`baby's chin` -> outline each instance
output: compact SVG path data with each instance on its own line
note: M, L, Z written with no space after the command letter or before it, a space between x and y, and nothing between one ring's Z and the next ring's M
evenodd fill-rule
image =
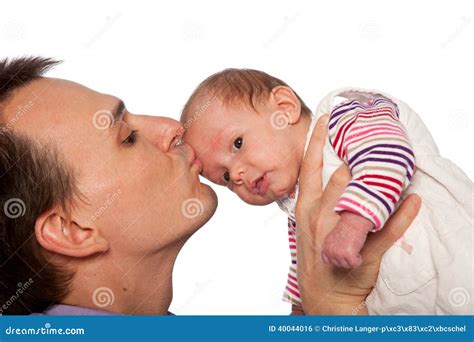
M239 196L242 200L248 204L258 206L264 206L272 203L282 198L291 193L291 191L287 191L281 190L277 192L273 191L269 191L265 196L252 196L248 198L243 198Z
M275 189L272 189L272 192L275 198L274 201L278 200L288 195L289 195L295 191L295 189L297 181L295 180L291 182L288 182L288 184L284 184L279 187Z
M242 200L248 204L258 206L264 206L272 203L294 192L297 180L292 180L278 184L270 184L269 188L267 192L264 196L260 196L252 195L249 193L243 194L241 195L237 193L241 200Z
M245 203L256 206L264 206L272 203L277 199L264 197L252 198L242 198L241 196L241 198Z

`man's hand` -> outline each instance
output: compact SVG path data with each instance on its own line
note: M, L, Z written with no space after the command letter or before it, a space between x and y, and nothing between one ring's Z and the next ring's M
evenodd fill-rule
M321 117L314 131L300 174L300 192L296 209L297 229L298 281L303 303L303 308L306 314L367 314L367 309L364 300L374 287L378 274L381 259L386 250L391 247L396 240L401 237L418 213L421 203L420 198L416 195L410 195L388 221L383 229L376 234L369 236L361 253L363 260L362 264L354 270L349 271L324 264L321 259L322 244L327 235L337 224L339 217L334 211L337 200L344 191L351 177L350 173L346 165L342 165L332 176L324 192L322 190L322 152L325 141L325 133L327 129L327 117Z

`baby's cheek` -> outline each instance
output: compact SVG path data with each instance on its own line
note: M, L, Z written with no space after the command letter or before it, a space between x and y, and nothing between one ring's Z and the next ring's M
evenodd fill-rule
M275 195L281 196L293 192L296 186L298 175L296 170L292 170L289 168L284 168L278 173L276 173L276 178L274 182L275 188L274 186Z
M236 189L236 188L229 186L228 189L233 192L238 196L240 200L247 202L250 200L249 196L243 190L239 188Z

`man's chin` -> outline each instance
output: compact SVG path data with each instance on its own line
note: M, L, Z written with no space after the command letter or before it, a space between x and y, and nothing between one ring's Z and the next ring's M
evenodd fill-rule
M201 217L203 221L201 226L205 224L214 214L217 208L218 204L218 199L217 195L213 189L207 184L201 183L201 187L200 196L203 206L203 211Z

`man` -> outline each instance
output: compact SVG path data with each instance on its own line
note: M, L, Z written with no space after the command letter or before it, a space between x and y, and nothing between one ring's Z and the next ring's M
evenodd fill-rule
M217 205L216 193L199 181L200 163L195 161L194 151L189 145L180 144L181 124L169 118L131 114L119 98L94 91L71 81L40 77L46 71L58 63L52 59L32 57L0 61L0 201L3 211L0 220L0 301L2 314L27 314L36 313L57 314L166 314L172 299L172 269L177 256L187 239L213 215ZM307 270L303 279L312 279L312 265L320 265L315 256L307 253L302 262ZM308 309L321 298L319 289L312 287L307 291ZM367 279L374 283L382 251L371 262L373 271ZM409 224L405 218L397 230L399 235ZM318 308L331 308L330 295L328 300ZM414 218L416 211L407 212L407 218ZM329 277L327 283L340 280ZM394 241L393 235L386 248ZM107 311L97 310L106 306ZM320 205L313 201L309 205Z

